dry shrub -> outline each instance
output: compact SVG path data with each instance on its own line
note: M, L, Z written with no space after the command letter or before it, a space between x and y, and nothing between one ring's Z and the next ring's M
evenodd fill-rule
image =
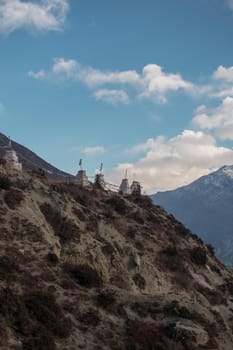
M6 345L8 338L8 334L6 325L4 319L1 319L0 317L0 347L5 346L6 346Z
M168 247L161 251L159 255L161 263L162 263L163 267L167 268L171 271L176 272L188 273L187 272L185 265L185 261L184 256L183 257L180 251L179 253L176 247ZM183 252L182 252L183 254L185 253Z
M30 334L32 330L32 325L27 308L26 308L21 296L15 294L10 288L5 288L0 291L0 315L5 318L8 325L15 330L15 332L21 335L26 336Z
M100 291L96 298L96 302L98 306L104 309L108 310L113 307L111 306L116 303L116 292L113 290L109 290L107 289L105 290Z
M89 310L83 313L78 315L78 321L87 326L96 327L99 325L101 320L99 315L98 311L93 309L89 309Z
M180 306L176 300L175 300L170 303L165 305L164 308L164 312L166 316L174 316L186 319L194 320L196 317L195 313L193 313L184 306Z
M7 256L1 256L0 259L0 280L5 280L9 281L15 278L17 273L19 272L19 268L15 261L9 257Z
M0 189L7 190L9 190L12 184L10 180L7 176L3 175L1 175L0 178Z
M126 214L128 210L128 206L126 204L125 200L122 198L116 195L113 196L106 200L106 204L110 206L119 214L124 215Z
M117 303L117 294L115 290L109 289L103 289L105 290L100 291L98 295L96 297L96 303L98 307L100 307L106 311L119 317L127 317L127 315L123 304L121 303Z
M129 199L142 208L147 210L151 209L155 209L155 206L151 198L147 196L143 195L138 196L132 195L128 197Z
M83 211L77 208L73 207L72 212L73 210L74 215L78 217L78 219L84 222L85 222L85 221L87 218L85 214L84 215Z
M146 282L142 275L138 273L137 273L133 276L133 280L137 287L142 290L145 289L146 285Z
M95 287L97 288L102 286L103 282L102 278L101 277L98 272L98 271L86 264L77 265L66 263L63 266L64 270L67 272L70 277L80 285L84 287L90 288Z
M13 210L17 208L21 203L24 198L24 193L22 191L15 189L11 188L13 189L9 189L5 194L4 198L6 203L9 208Z
M59 261L59 260L58 256L54 253L51 253L51 252L47 254L45 258L46 258L47 262L48 262L52 265L56 265Z
M184 237L185 237L191 234L191 231L187 228L181 223L180 222L176 222L175 226L175 230L176 234L180 235Z
M211 257L214 257L215 255L215 248L210 244L206 244L206 246Z
M206 250L204 248L200 247L195 247L189 251L192 262L194 263L198 266L205 266L207 262L207 257Z
M25 304L32 319L36 319L39 324L44 327L52 334L60 338L67 338L70 334L72 330L72 324L69 318L66 318L60 306L56 302L56 300L53 294L38 291L33 292L25 295L24 300Z
M115 252L115 248L108 242L103 246L102 245L101 249L104 255L107 256L112 256Z
M0 156L0 166L5 166L6 164L6 160Z
M66 243L72 240L80 241L79 240L80 236L80 232L79 228L73 221L66 217L64 217L48 203L45 203L40 206L40 209L49 224L50 224L54 231L56 235L60 238L61 242L62 243Z
M133 320L129 321L128 332L128 343L127 350L182 350L184 349L182 345L166 337L165 333L165 329L164 325L160 323Z
M51 335L51 333L47 331L45 327L40 327L35 331L33 332L31 336L27 338L23 341L22 346L23 350L56 350L57 348L54 339L53 335Z

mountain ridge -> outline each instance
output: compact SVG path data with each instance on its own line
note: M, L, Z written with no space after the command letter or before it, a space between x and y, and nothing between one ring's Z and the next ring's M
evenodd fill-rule
M151 196L154 202L164 207L167 211L171 213L181 221L193 231L198 233L207 243L211 243L216 247L216 251L219 257L226 263L232 265L233 263L233 219L232 215L233 207L233 166L224 166L216 171L208 175L203 176L190 184L171 191L161 192ZM219 247L227 247L223 240L228 241L228 246L227 250ZM229 251L229 242L231 242L231 254Z

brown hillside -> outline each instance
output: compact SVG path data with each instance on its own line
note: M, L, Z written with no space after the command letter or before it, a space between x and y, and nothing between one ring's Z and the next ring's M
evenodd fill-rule
M212 349L231 350L233 346L233 272L221 264L216 258L211 247L205 246L199 238L191 233L180 223L158 206L153 205L148 197L126 197L94 189L86 190L73 185L53 184L26 174L13 175L5 172L3 168L0 172L0 350L52 350L56 349L69 350L85 349L90 350L188 350Z

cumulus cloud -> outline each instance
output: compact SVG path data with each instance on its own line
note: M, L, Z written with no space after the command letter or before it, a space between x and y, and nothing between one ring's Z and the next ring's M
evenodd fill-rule
M192 121L194 125L204 130L209 130L214 132L217 137L223 140L227 140L228 139L233 140L233 97L226 97L222 102L217 108L208 109L205 105L198 108L194 117Z
M37 72L30 71L28 72L28 76L33 78L35 79L39 79L37 80L42 79L44 79L46 77L46 73L42 70L41 70Z
M68 0L43 0L35 2L29 1L25 2L20 0L0 0L0 33L7 34L19 29L24 28L28 30L37 31L58 31L62 29L65 22L66 17L69 7Z
M227 68L221 65L217 68L217 70L213 73L213 77L216 79L223 80L229 82L233 82L233 68L232 66Z
M114 105L117 104L121 103L125 104L129 103L129 97L127 93L125 91L121 90L112 90L102 89L94 92L94 97L95 95L96 100L101 100Z
M218 147L215 138L201 131L196 132L192 130L185 130L184 132L170 139L160 136L154 139L149 139L143 144L137 145L133 148L132 152L143 152L138 161L134 163L123 163L114 168L110 176L112 181L117 183L121 180L124 170L128 168L128 173L136 173L136 178L143 184L144 188L149 194L159 190L164 190L173 189L191 182L197 178L210 172L225 164L233 164L233 150L223 147Z
M168 92L174 92L178 90L182 90L188 93L194 93L195 89L193 84L183 79L181 75L177 73L166 73L161 66L154 64L146 65L140 74L136 70L115 71L99 70L92 67L82 65L77 61L72 59L56 58L50 72L49 70L43 78L57 79L61 78L73 81L78 81L84 84L90 89L94 90L99 89L93 94L97 99L101 99L108 102L115 97L114 101L118 100L118 102L124 103L128 102L128 96L127 89L131 89L138 98L144 98L153 100L159 102L166 102ZM38 72L29 71L29 76L40 80L40 75L37 76Z
M182 78L180 74L165 73L162 68L158 65L154 64L149 64L144 67L141 78L141 83L143 87L142 91L139 96L144 98L144 97L152 99L158 99L162 102L166 102L166 93L170 91L176 91L180 89L191 92L194 91L194 85L191 83L186 81Z
M94 146L92 147L86 147L81 151L86 155L92 155L103 154L105 152L105 148L101 146Z

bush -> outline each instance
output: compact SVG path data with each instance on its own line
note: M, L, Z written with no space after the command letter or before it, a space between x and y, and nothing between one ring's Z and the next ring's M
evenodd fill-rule
M47 221L52 227L56 235L60 238L61 242L61 243L65 243L71 240L76 239L74 240L79 240L80 236L80 231L78 226L72 221L66 217L64 217L56 210L52 208L50 204L46 203L45 203L40 206L40 209Z
M184 256L181 255L178 251L176 247L170 247L166 248L160 252L160 259L163 265L163 267L167 268L171 271L175 272L176 271L180 272L187 273L187 269L186 271Z
M22 191L15 189L11 189L7 191L4 197L6 203L9 208L13 210L17 208L21 203L24 198L24 195Z
M115 291L111 290L103 290L97 295L96 300L98 306L103 308L104 309L108 309L112 307L112 305L116 303L116 295Z
M67 338L70 334L72 330L72 325L70 319L66 318L60 306L56 302L54 295L40 291L36 291L36 292L25 295L24 301L27 308L32 319L36 319L39 324L44 327L55 336L62 338Z
M207 244L206 246L212 258L213 256L214 258L215 253L215 249L214 248L211 244Z
M54 253L48 253L46 256L46 260L53 265L56 265L59 261L59 260L58 256Z
M145 322L134 320L129 322L128 333L128 345L127 350L182 350L184 349L182 345L177 343L165 336L165 328L163 324L159 324L152 322Z
M141 274L138 273L134 275L133 278L134 283L142 290L145 289L146 285L146 281L145 280Z
M88 311L78 316L78 320L83 324L87 325L88 327L92 326L93 327L97 327L100 323L100 317L97 310L91 309L88 310Z
M93 268L88 265L85 264L81 265L75 265L66 263L63 266L65 270L69 275L69 276L73 279L80 285L84 287L90 288L95 287L101 287L103 283L102 279L97 271Z
M192 262L199 266L205 266L207 262L207 255L205 249L200 247L196 247L191 250L190 249L190 254Z
M32 330L32 324L30 319L29 314L21 297L16 294L9 288L5 288L0 291L0 315L2 315L10 326L15 330L15 332L21 335L26 336L30 334Z
M15 273L19 271L18 265L13 261L13 257L12 260L7 257L8 256L3 256L1 257L0 258L0 280L11 280L15 275Z
M40 327L34 335L25 339L22 344L23 350L56 350L57 348L54 341L54 337L44 328L42 328Z
M127 207L126 203L124 199L120 197L115 195L110 198L106 200L106 204L110 205L117 213L122 215L126 214L128 208Z
M128 198L130 199L136 204L142 208L147 210L150 209L154 209L155 207L155 206L152 200L149 196L142 195L138 196L132 195Z
M0 178L0 189L9 190L11 186L11 182L10 180L7 176L1 175Z

